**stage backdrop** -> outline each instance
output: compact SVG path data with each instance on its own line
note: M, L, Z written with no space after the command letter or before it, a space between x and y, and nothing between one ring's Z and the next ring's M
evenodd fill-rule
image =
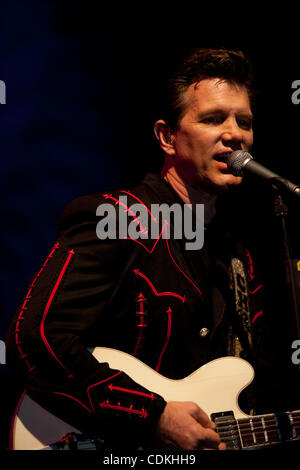
M300 74L297 45L291 37L279 38L275 26L270 33L247 41L244 34L234 38L224 30L219 36L209 34L194 21L191 29L187 23L180 25L179 14L176 24L146 24L145 14L137 10L137 18L114 24L114 16L107 17L98 2L64 2L27 0L6 2L1 7L0 52L0 134L1 154L0 181L1 231L0 306L1 446L6 449L9 424L14 406L22 391L5 364L4 337L9 324L27 288L30 279L39 268L55 240L58 220L66 204L77 196L121 187L126 188L139 181L147 171L156 171L161 167L162 156L153 136L153 123L157 118L158 84L175 57L190 46L243 48L252 58L259 92L256 104L254 157L266 166L300 184L299 164L300 152L298 142L300 118ZM276 269L278 245L273 229L272 201L269 190L263 183L246 181L238 198L232 196L233 220L239 221L245 238L258 245L258 255L263 258L267 271ZM299 257L298 206L291 202L291 232L295 256ZM286 319L277 314L277 327L286 326Z

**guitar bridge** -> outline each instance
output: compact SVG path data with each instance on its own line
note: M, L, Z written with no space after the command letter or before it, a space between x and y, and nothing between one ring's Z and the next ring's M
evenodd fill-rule
M237 422L232 411L225 411L211 414L211 419L215 422L216 426L216 432L220 435L221 441L225 443L228 450L232 449L237 450L242 448L240 434Z

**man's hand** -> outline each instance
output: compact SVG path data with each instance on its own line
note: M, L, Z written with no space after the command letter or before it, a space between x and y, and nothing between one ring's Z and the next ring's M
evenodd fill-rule
M189 450L202 449L211 449L226 450L226 445L222 443L218 434L214 431L215 425L209 418L207 414L196 404L192 402L172 402L168 402L158 422L157 429L157 433L158 443L163 446Z

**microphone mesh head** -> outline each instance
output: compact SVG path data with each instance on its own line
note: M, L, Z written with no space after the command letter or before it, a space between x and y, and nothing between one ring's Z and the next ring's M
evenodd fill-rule
M242 150L238 150L231 153L229 157L228 156L227 164L230 169L235 176L241 176L242 174L242 170L246 163L253 158L247 151Z

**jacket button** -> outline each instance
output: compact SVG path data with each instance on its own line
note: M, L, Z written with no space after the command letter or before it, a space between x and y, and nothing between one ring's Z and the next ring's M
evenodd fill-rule
M209 334L209 329L205 327L201 328L201 329L199 333L201 337L203 337L207 336L208 332Z

